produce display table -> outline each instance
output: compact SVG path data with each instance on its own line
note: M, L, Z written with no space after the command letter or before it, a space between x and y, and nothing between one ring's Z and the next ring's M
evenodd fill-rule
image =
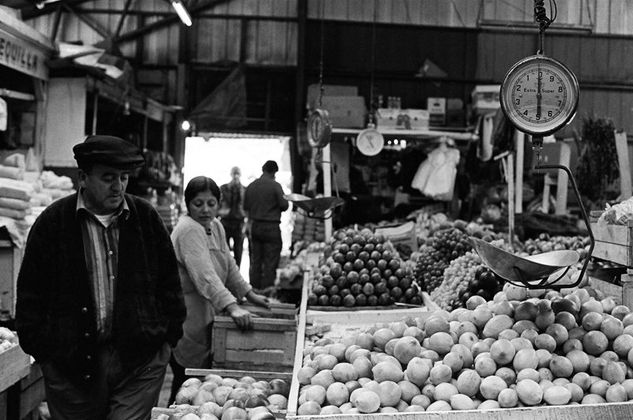
M612 285L598 279L593 279L594 286L599 289L610 295L615 295L622 304L629 307L633 307L633 221L629 221L626 225L607 224L597 223L602 212L598 211L593 211L590 216L591 222L591 228L595 238L595 245L592 256L627 267L627 273L621 276L621 285Z
M321 312L308 309L304 298L300 309L297 343L295 354L295 362L286 418L300 420L316 419L347 420L380 420L384 419L403 420L423 419L444 420L500 420L504 419L517 420L593 420L597 419L608 420L618 420L628 418L633 418L633 402L577 405L528 407L486 410L474 410L435 412L413 412L356 414L308 415L303 416L297 415L299 391L300 387L297 374L302 367L307 325L317 323L332 323L331 331L336 334L344 335L346 331L364 328L379 323L398 321L407 316L412 316L425 318L431 316L434 312L417 309L365 311L347 312Z

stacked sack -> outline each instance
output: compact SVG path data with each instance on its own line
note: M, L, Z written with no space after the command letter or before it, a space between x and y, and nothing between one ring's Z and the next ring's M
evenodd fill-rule
M34 192L34 188L31 183L24 181L25 163L24 156L20 154L14 154L7 157L0 166L0 216L18 220L24 220L26 216L31 214L32 210L32 206L30 201Z
M31 223L27 218L32 214L32 205L31 200L34 193L34 188L33 184L24 180L25 170L25 160L23 155L19 154L14 154L5 158L0 167L0 226L5 227L9 233L13 241L17 246L21 246L24 242Z
M325 228L324 221L308 217L304 214L299 212L294 212L294 226L292 234L292 242L294 243L298 241L313 242L321 242L325 241Z

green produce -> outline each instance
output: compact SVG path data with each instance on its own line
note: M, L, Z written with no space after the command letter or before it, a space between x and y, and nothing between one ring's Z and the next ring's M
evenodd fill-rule
M464 292L468 292L470 284L479 277L480 279L483 266L480 257L471 250L464 255L455 259L449 263L443 274L444 280L430 295L431 299L443 309L448 310L463 306L461 299L464 295Z

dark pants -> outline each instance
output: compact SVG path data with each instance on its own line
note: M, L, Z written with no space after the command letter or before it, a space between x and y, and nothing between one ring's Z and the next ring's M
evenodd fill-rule
M161 350L147 363L131 370L123 370L117 351L108 345L102 347L98 354L98 366L94 386L90 388L77 387L66 379L65 373L51 363L45 363L41 365L45 383L46 400L53 420L117 420L121 419L136 420L149 420L152 408L157 405L171 351L169 345L165 344Z
M249 250L250 260L249 275L251 287L261 290L274 285L276 277L276 270L279 264L282 245L281 231L277 222L263 222L253 221L249 241Z
M168 406L172 405L175 401L175 397L181 386L187 378L185 374L185 367L181 366L175 359L173 355L172 355L169 362L169 365L172 371L173 375L169 400L168 401Z
M235 261L238 267L240 266L242 257L243 249L244 233L244 220L221 219L221 222L224 228L228 245L231 246L230 240L233 239L233 253Z

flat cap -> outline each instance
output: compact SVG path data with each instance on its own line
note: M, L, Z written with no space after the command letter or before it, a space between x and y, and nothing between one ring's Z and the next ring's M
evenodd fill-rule
M92 164L96 163L118 168L127 169L132 169L140 167L144 165L145 161L140 149L133 144L118 137L103 135L91 135L86 138L84 142L78 144L73 147L74 157L80 166L83 163Z
M271 173L276 173L279 169L279 168L276 162L272 160L267 160L262 167L262 171L264 172Z

